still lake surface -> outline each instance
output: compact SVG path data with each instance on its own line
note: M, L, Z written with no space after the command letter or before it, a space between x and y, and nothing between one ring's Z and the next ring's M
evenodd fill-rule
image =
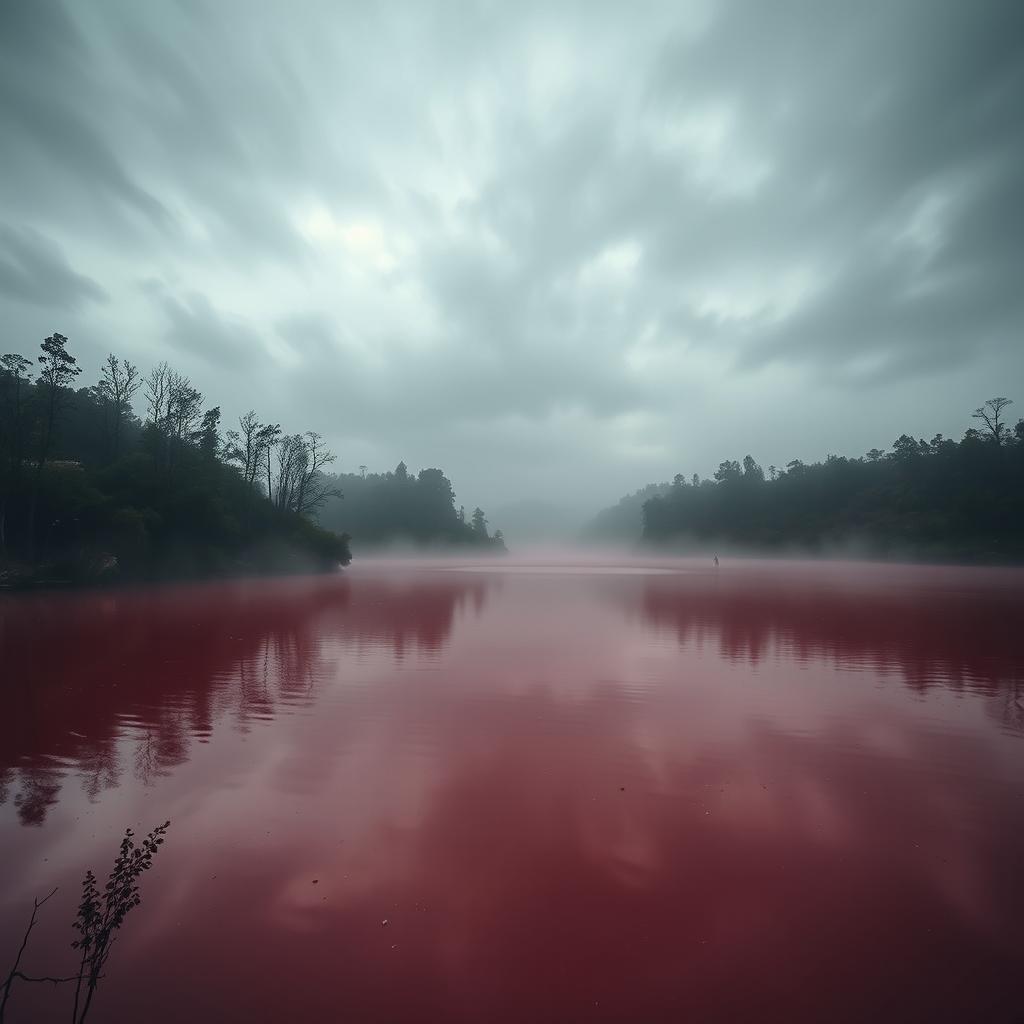
M590 561L362 562L336 577L0 597L0 976L10 967L34 897L61 887L43 910L22 969L34 974L72 973L71 924L86 867L105 877L127 824L141 833L170 817L171 830L117 943L90 1017L98 1021L554 1021L1017 1022L1024 1014L1024 578L1022 570L784 562ZM12 991L9 1020L66 1020L70 992L21 984Z

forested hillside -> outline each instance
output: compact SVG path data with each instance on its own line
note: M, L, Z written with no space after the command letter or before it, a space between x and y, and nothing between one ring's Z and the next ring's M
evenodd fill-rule
M312 521L331 489L321 469L334 459L316 433L286 435L278 424L261 424L253 412L242 418L239 431L221 432L219 406L210 406L190 381L162 362L145 375L129 362L110 354L95 385L76 388L81 371L65 337L56 333L43 341L37 359L10 353L0 357L0 582L77 581L111 578L185 577L197 575L337 567L350 561L347 538L321 528ZM145 407L143 420L135 414L136 401Z
M875 448L863 457L829 456L824 462L807 464L795 459L782 470L770 465L767 474L749 454L741 461L723 461L711 480L687 480L679 474L666 494L650 498L644 505L643 539L649 543L687 545L725 542L744 548L827 550L833 546L856 545L868 552L923 557L1017 561L1024 558L1024 419L1011 429L1006 420L1011 400L1001 397L989 400L972 414L976 423L957 441L937 435L928 441L902 434L887 453Z

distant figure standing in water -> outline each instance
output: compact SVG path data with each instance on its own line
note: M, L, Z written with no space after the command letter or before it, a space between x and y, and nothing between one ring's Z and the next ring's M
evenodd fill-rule
M713 559L714 565L716 568L719 566L719 560L717 554L716 554Z

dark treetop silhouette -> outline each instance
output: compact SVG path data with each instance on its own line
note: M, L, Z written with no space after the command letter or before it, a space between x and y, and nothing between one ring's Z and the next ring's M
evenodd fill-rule
M241 422L256 429L244 441L235 430L220 436L220 407L205 408L202 394L165 362L153 368L144 379L135 365L110 354L96 385L75 391L71 387L80 370L64 336L57 333L43 341L35 380L29 359L10 353L0 359L0 570L8 581L23 579L89 580L107 576L133 577L176 576L336 567L349 561L348 539L320 528L311 519L332 491L322 470L335 459L315 433L284 435L279 425L262 425L251 412ZM146 404L145 421L138 420L131 403L141 390Z
M672 483L649 486L599 514L590 527L591 537L696 546L713 542L743 548L786 548L820 552L849 546L877 556L891 554L923 558L1010 561L1024 560L1024 419L1010 430L1003 417L1010 400L1000 397L989 400L972 414L981 426L967 430L960 442L937 435L929 442L902 434L887 453L874 449L861 458L830 455L824 462L807 464L795 459L782 469L771 466L766 473L749 454L742 461L723 461L710 481L678 474Z
M333 491L320 516L320 524L350 534L361 547L400 541L421 545L444 546L464 546L505 551L504 539L499 529L490 535L485 512L477 506L468 518L464 508L456 510L454 486L440 468L425 468L414 476L401 461L393 472L342 474L332 478Z
M428 468L413 477L402 463L390 473L331 476L327 471L336 459L317 432L286 434L279 423L263 423L252 409L239 418L238 427L221 433L220 407L204 408L204 397L186 378L162 361L144 377L134 364L109 354L96 385L75 390L71 386L81 371L64 335L54 334L42 343L37 374L31 360L14 353L0 357L0 584L37 579L70 581L109 578L181 577L258 571L328 569L350 562L350 537L365 545L394 540L505 549L501 531L489 534L484 511L455 511L453 486L440 469ZM139 395L145 402L145 419L137 418L132 403Z

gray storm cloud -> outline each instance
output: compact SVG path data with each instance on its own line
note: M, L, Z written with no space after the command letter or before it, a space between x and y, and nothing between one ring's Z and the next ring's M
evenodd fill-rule
M68 335L90 375L109 349L145 366L167 358L232 418L250 406L292 430L315 429L328 436L344 468L443 465L468 505L538 495L585 511L649 481L699 471L749 451L765 463L885 446L900 432L958 434L976 404L1024 379L1024 10L1016 2L798 2L516 5L480 4L6 3L0 6L0 307L7 350L29 353L54 329Z

